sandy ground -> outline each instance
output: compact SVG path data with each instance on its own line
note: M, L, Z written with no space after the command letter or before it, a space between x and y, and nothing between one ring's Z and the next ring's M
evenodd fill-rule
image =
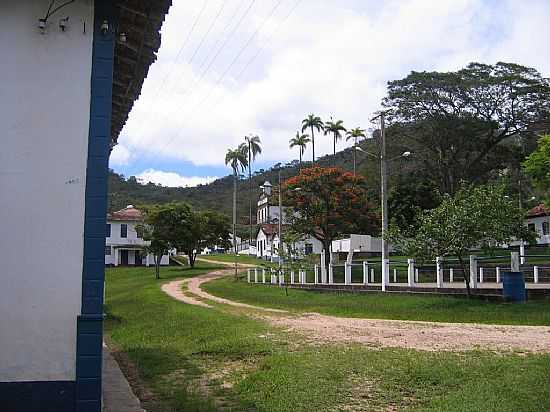
M185 303L208 307L212 307L190 295L222 304L249 309L251 316L257 317L258 311L262 313L260 317L276 326L300 333L313 343L356 343L376 347L393 347L435 351L445 350L454 351L473 350L477 349L499 351L538 352L550 352L550 327L542 326L512 326L425 322L367 319L333 317L314 313L294 315L286 311L259 307L236 302L211 295L201 289L201 284L223 276L233 275L231 270L222 270L182 281L176 281L166 284L161 288L169 295ZM181 290L183 283L187 283L188 293L184 294Z

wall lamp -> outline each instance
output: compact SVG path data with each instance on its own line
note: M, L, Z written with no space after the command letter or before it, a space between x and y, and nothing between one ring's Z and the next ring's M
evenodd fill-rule
M124 32L120 31L116 28L111 25L108 20L103 20L102 25L101 23L100 29L103 35L107 35L110 31L111 32L116 35L118 35L118 41L124 45L127 41L127 34Z

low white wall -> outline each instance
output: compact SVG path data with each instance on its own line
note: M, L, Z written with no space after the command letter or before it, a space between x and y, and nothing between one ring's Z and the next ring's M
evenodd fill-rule
M3 56L0 60L0 124L2 128L0 158L0 259L2 263L0 282L0 382L75 380L76 326L81 307L85 183L89 124L93 13L93 0L78 0L53 17L45 35L37 29L38 19L45 15L50 1L1 0L0 5L0 48ZM63 32L57 27L61 16L70 16L68 30ZM83 34L83 21L88 30Z

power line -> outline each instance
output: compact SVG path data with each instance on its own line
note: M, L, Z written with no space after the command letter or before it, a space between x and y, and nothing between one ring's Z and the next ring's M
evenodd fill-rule
M163 77L161 83L157 88L151 100L150 100L146 111L144 112L146 117L150 112L151 106L155 100L156 101L159 96L161 91L164 87L168 79L171 75L181 54L185 48L190 39L192 34L196 27L205 10L209 0L205 0L202 7L199 12L195 18L193 23L184 41L180 47L176 56L169 68ZM146 119L143 119L141 123L144 123ZM226 3L222 3L222 10L224 5Z

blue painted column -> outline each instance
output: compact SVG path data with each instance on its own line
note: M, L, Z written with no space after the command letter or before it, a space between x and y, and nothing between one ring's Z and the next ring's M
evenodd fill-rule
M83 261L82 305L81 314L78 319L76 371L76 390L75 409L79 412L101 412L101 392L103 321L104 260L106 226L108 162L111 131L112 90L115 36L112 32L102 33L101 24L106 20L113 28L115 21L114 7L109 0L95 0L91 89L90 120L85 200L84 254Z

